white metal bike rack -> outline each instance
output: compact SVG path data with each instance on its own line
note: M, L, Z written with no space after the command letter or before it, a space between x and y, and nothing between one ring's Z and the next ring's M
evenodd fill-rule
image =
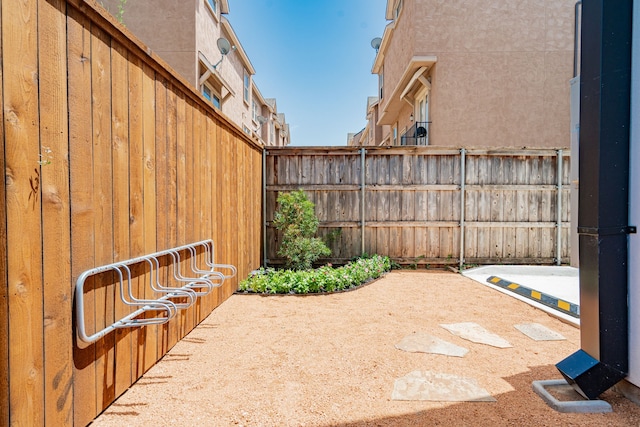
M83 272L76 281L76 318L78 339L87 343L93 343L116 329L165 324L180 311L191 307L199 298L209 294L213 289L221 286L225 280L234 277L237 273L235 266L228 264L215 264L214 259L214 247L212 239L198 242L95 268ZM126 306L130 306L133 311L110 325L88 336L85 321L85 284L89 278L110 272L114 273L119 291L119 301ZM133 276L132 266L148 265L148 288L156 295L162 295L158 298L148 299L136 297L132 289ZM160 258L169 259L171 275L167 274L167 283L163 284L160 278ZM200 249L205 266L198 266L198 253ZM189 267L180 267L183 263ZM155 313L151 317L146 313ZM186 254L183 258L180 253Z

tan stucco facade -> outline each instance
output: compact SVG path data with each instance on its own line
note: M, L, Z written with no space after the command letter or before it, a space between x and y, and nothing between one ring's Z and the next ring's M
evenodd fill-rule
M464 147L568 147L570 143L570 80L573 76L574 0L542 0L530 2L516 2L505 0L467 0L453 1L431 0L389 0L386 15L390 22L385 30L372 72L383 75L377 122L369 121L367 126L381 126L384 134L374 145L393 144L395 127L398 135L396 141L427 113L428 145ZM427 100L428 108L418 105Z
M155 53L161 57L176 71L202 93L232 121L247 133L265 145L289 144L289 135L264 139L262 129L289 127L284 121L284 115L279 116L277 111L266 102L253 82L253 76L256 72L231 25L224 15L229 12L229 0L136 0L126 2L122 16L122 22ZM216 43L220 37L227 39L233 48L219 63L223 56ZM114 15L118 15L119 0L105 0L101 3ZM256 109L264 113L269 122L262 124L257 121L254 112L254 102L258 104ZM248 80L248 84L245 97L245 75Z

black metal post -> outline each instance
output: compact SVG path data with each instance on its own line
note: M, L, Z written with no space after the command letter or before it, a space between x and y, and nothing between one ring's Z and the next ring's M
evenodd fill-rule
M580 176L578 231L579 236L580 280L581 349L556 365L565 378L576 390L589 399L595 398L626 376L628 369L628 233L632 230L628 223L629 147L631 71L631 52L633 0L590 0L582 2L581 61L581 99L579 144Z

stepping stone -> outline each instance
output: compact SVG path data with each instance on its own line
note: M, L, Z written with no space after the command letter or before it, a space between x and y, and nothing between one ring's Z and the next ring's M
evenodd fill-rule
M489 394L488 391L480 387L475 379L458 377L450 374L425 371L413 371L395 381L391 400L410 401L464 402L494 402L497 400Z
M447 324L439 325L453 334L471 342L488 345L499 348L511 348L512 346L510 343L499 336L488 331L476 323L470 322L463 322L465 323Z
M532 339L536 341L548 341L567 340L564 336L548 328L543 325L536 323L527 323L523 324L514 325L514 327L527 336Z
M414 333L403 338L400 343L395 345L396 348L407 352L419 352L433 354L438 354L456 357L464 357L469 350L425 333Z

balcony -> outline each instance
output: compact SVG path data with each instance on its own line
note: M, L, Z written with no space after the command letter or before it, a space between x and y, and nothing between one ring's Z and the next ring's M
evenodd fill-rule
M416 122L401 138L400 145L428 145L430 126L431 122Z

